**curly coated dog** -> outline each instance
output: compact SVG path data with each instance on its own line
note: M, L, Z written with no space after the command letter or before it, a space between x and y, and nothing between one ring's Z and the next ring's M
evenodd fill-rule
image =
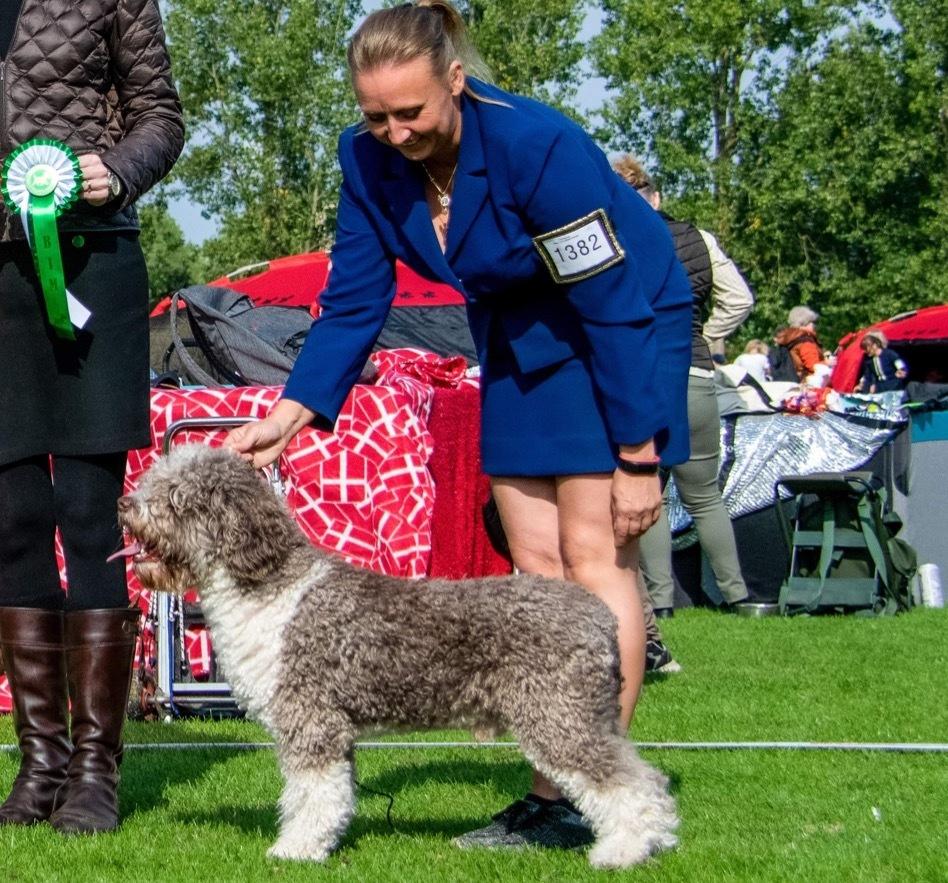
M384 726L440 727L458 725L493 731L510 728L529 761L577 805L597 837L588 859L599 867L628 867L676 843L677 812L664 775L640 759L617 725L618 656L615 620L607 607L588 591L567 582L525 575L459 581L398 579L358 568L314 548L300 531L284 505L251 467L230 451L183 444L147 471L137 490L119 501L119 518L130 544L118 554L134 555L135 570L143 586L168 592L198 586L204 611L235 696L273 735L285 784L280 800L280 833L269 855L289 859L321 861L336 847L354 812L353 743L361 728Z

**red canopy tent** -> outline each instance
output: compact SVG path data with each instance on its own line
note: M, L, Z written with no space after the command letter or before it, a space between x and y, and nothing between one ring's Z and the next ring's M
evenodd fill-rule
M858 381L863 355L860 344L864 336L871 330L883 332L891 345L908 363L910 380L948 383L948 304L942 304L900 314L844 336L839 343L837 360L831 379L831 386L839 392L851 392Z
M330 256L324 252L312 252L279 258L245 267L211 281L210 285L228 287L248 295L255 304L314 307L327 283L331 266ZM448 285L426 279L401 262L396 263L396 297L393 306L463 306L463 296ZM152 312L153 316L162 315L170 306L170 297L161 299Z

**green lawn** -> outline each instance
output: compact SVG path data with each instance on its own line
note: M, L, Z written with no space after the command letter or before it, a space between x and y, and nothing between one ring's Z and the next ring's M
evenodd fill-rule
M44 825L29 830L0 828L0 878L17 881L314 880L388 881L566 881L579 880L710 881L948 881L948 754L647 749L645 756L671 776L683 820L680 847L633 871L607 873L590 870L581 854L542 852L459 852L449 838L477 824L525 790L529 771L514 748L425 748L358 751L359 778L369 788L394 794L391 829L386 819L386 798L364 792L355 820L338 853L324 867L268 861L264 852L275 837L279 776L271 751L130 749L123 767L122 800L125 823L116 835L66 840ZM633 731L639 741L763 741L948 742L948 611L921 610L893 619L744 619L700 611L686 611L662 626L684 672L648 681ZM128 743L258 741L267 738L257 726L239 721L184 721L171 724L129 724ZM16 772L16 754L0 754L0 786L6 787ZM468 737L463 732L412 735L418 742ZM13 742L9 719L0 721L0 742Z

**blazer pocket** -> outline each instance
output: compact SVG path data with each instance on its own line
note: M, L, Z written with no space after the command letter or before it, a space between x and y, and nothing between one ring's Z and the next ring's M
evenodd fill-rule
M514 308L504 308L500 316L500 322L520 371L526 374L561 363L580 354L584 350L578 318L562 301L554 306L548 303L534 301Z

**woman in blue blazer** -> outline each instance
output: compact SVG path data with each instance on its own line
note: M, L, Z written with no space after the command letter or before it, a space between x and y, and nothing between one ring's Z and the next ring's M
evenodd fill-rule
M628 728L644 672L644 629L636 585L637 539L656 519L662 502L657 464L673 465L688 460L686 396L690 349L691 292L664 222L612 170L604 154L578 126L546 105L509 94L469 75L479 70L456 9L441 0L373 12L353 37L348 60L364 122L342 134L338 151L343 174L331 277L314 324L281 398L267 419L233 431L227 442L259 467L275 460L295 433L308 424L331 428L382 328L395 293L394 263L399 258L424 276L448 283L464 294L481 368L483 468L488 473L515 564L522 571L572 579L599 595L617 616L623 679L620 725ZM568 842L585 834L580 819L549 782L536 775L525 830L517 831L523 801L464 843Z

